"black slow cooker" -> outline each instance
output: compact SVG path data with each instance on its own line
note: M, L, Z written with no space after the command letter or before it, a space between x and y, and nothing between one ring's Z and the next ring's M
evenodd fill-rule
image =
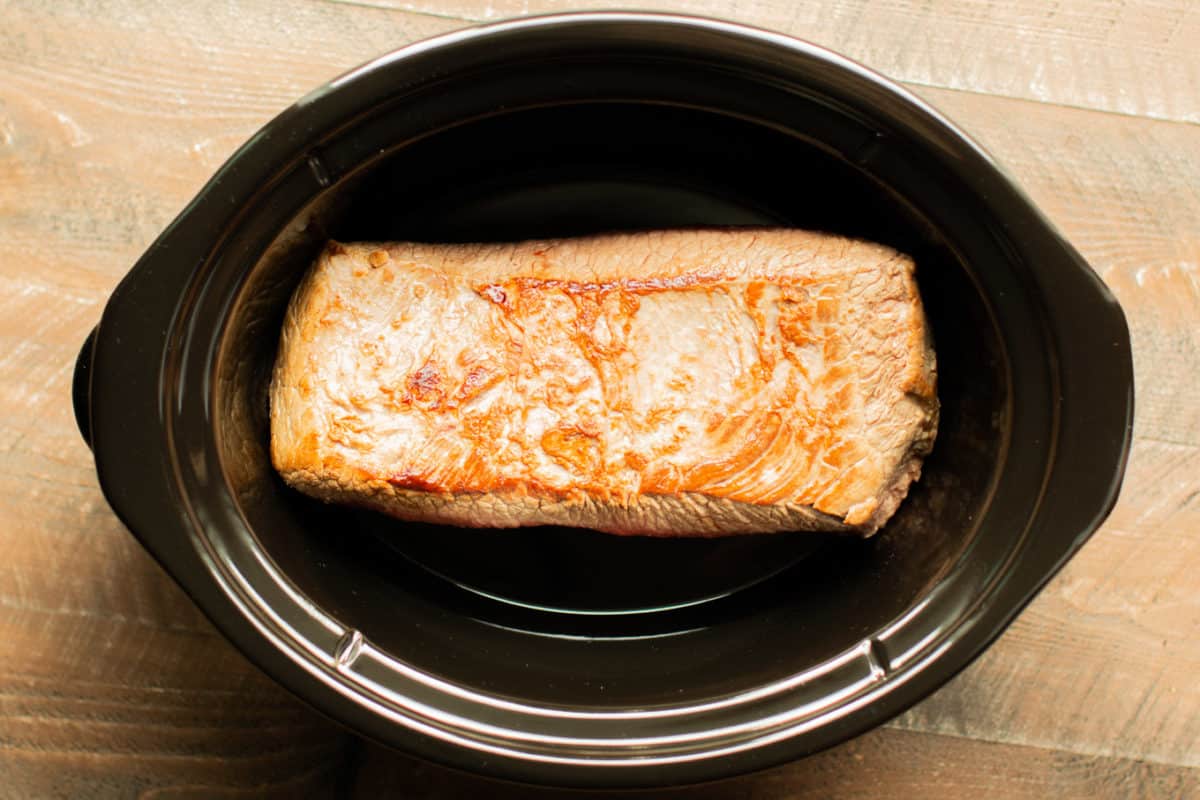
M224 633L266 672L326 714L374 739L445 764L526 782L604 787L678 784L749 771L809 754L874 727L934 691L982 651L1097 528L1114 503L1127 455L1133 406L1130 344L1124 316L1105 286L988 155L938 113L902 88L839 55L785 36L713 20L650 14L598 13L540 17L477 27L404 47L322 86L279 115L237 151L119 284L79 358L74 389L79 427L93 449L102 490L120 518ZM882 241L915 256L939 359L940 435L920 481L886 530L867 540L797 534L667 542L562 530L472 531L414 525L321 505L287 489L269 466L266 389L288 294L326 240L510 240L624 229L755 223L820 229Z

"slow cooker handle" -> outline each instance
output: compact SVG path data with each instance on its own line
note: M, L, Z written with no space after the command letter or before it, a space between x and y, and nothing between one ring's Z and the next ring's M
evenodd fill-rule
M73 405L76 422L81 435L88 447L92 448L91 423L91 375L94 347L98 326L95 326L90 332L84 342L77 357L74 372L72 388Z

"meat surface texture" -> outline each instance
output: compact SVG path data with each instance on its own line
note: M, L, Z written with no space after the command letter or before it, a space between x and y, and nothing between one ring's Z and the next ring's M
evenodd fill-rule
M791 229L720 229L647 232L501 244L329 243L297 290L288 308L270 392L272 460L289 486L322 500L372 508L403 519L475 527L566 525L622 534L708 536L792 530L875 532L889 519L917 476L937 430L936 365L910 258L881 245Z

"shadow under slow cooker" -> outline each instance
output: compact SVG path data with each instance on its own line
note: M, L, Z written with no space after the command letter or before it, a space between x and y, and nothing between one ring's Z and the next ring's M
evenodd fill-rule
M536 108L476 119L399 148L329 189L272 248L241 292L244 300L231 316L223 347L239 357L224 359L217 395L226 478L262 548L302 594L381 650L444 680L537 704L603 708L643 707L718 697L762 685L827 661L900 617L946 573L969 545L1004 454L1009 394L1003 350L985 303L960 261L930 223L846 160L821 146L743 119L679 106L606 102ZM286 298L324 240L493 241L699 225L784 225L825 230L881 241L912 254L937 347L941 417L938 439L921 478L886 529L869 541L802 533L703 540L658 540L565 529L467 530L409 523L314 502L285 487L269 466L266 391Z

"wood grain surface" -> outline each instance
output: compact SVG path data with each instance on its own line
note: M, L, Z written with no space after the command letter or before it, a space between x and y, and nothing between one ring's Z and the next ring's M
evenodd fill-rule
M477 20L594 6L572 0L240 0L165 4L144 0L0 1L0 798L555 797L569 794L516 788L430 766L365 743L307 709L254 669L224 641L125 531L99 494L90 454L75 431L68 390L75 353L115 283L231 152L274 114L320 83L388 49ZM1200 388L1200 6L1187 0L1014 0L677 0L654 6L750 22L797 35L845 53L909 85L991 150L1112 287L1125 307L1133 333L1138 400L1134 446L1122 499L1105 525L984 657L943 689L888 726L819 756L769 772L656 796L698 799L824 797L1200 797Z

